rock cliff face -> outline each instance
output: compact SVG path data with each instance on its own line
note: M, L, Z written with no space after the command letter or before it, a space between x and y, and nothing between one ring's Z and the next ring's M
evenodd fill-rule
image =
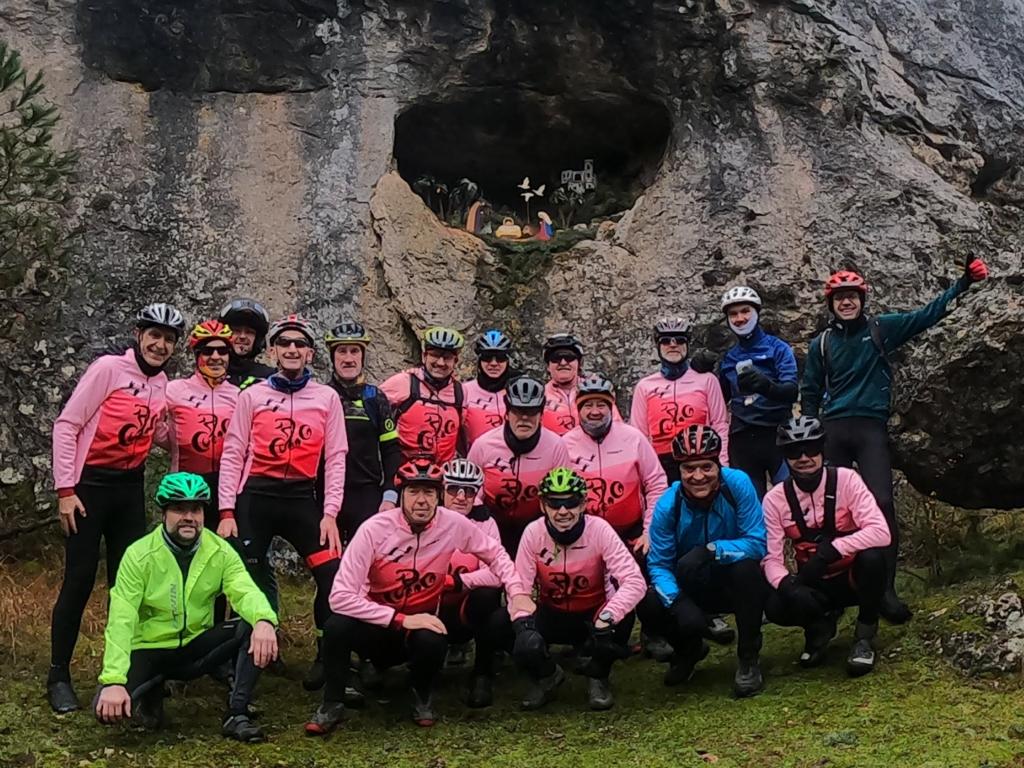
M371 372L380 377L411 359L415 330L427 322L450 322L472 334L493 321L510 326L526 351L547 331L574 327L587 342L589 367L605 369L626 393L653 361L647 330L654 315L689 315L716 349L730 342L716 310L721 291L741 281L759 288L769 308L765 320L803 352L822 315L821 282L834 267L855 267L867 273L874 310L912 308L947 286L971 251L987 258L996 278L966 296L945 323L905 349L898 368L893 429L899 463L915 486L960 505L1022 505L1024 332L1024 0L703 0L543 3L532 0L274 0L182 2L167 0L7 0L0 8L0 35L46 74L49 96L63 108L62 142L80 148L83 161L71 223L82 233L82 253L68 266L37 264L5 295L0 330L0 390L8 407L0 431L0 531L53 512L47 484L49 422L81 369L145 300L173 300L197 319L234 294L264 296L274 313L299 308L325 323L356 313L374 332ZM400 176L442 149L447 124L460 152L437 160L445 174L497 185L514 173L550 179L586 151L631 193L623 218L596 238L533 264L492 253L480 240L441 225ZM418 141L411 116L423 115L423 146Z

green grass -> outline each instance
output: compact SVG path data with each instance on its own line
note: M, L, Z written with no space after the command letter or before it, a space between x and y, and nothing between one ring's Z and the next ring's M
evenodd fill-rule
M754 700L736 701L728 696L733 670L732 648L715 648L688 687L667 690L661 683L662 666L637 657L617 666L612 676L618 703L609 714L586 710L584 679L572 676L555 703L542 713L520 713L515 706L525 685L507 663L497 685L498 705L476 713L460 705L463 671L447 670L440 698L441 722L432 729L419 729L408 721L401 672L392 671L387 703L374 701L325 742L304 737L301 728L317 697L302 690L299 682L309 658L306 583L287 583L284 595L290 637L286 645L287 677L263 676L257 698L270 739L265 745L243 746L221 739L218 729L225 690L209 680L191 684L166 702L171 725L157 735L99 726L87 711L59 718L48 711L42 692L46 653L45 624L38 613L23 626L3 627L2 652L7 659L0 671L0 766L372 766L434 768L497 766L732 766L1024 766L1024 699L1018 681L968 681L936 656L932 641L939 632L979 627L955 608L959 596L989 588L992 580L974 582L913 599L919 614L908 628L882 628L882 660L874 673L859 680L848 680L842 667L850 630L848 617L825 668L804 671L793 663L802 641L798 631L767 628L763 660L768 689ZM93 631L79 646L75 683L83 699L92 694L101 646ZM40 599L42 590L35 585L25 599Z

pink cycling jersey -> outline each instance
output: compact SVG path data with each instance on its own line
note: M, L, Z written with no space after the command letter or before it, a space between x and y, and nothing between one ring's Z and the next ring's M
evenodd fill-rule
M399 442L403 456L407 459L415 455L430 455L436 463L442 464L455 458L462 421L462 413L457 405L456 382L454 376L444 388L434 391L426 381L422 367L396 373L381 384L380 388L397 412ZM413 393L412 377L419 381L419 397L411 400Z
M728 466L728 450L729 424L728 415L718 379L712 373L698 373L690 368L678 379L670 380L658 372L641 379L634 390L629 422L650 439L658 456L671 455L673 438L685 427L695 424L706 424L712 426L722 440L720 459L722 466Z
M453 554L450 561L448 573L452 575L457 573L461 578L463 586L467 589L472 589L484 587L501 587L501 581L493 571L480 561L479 557L473 554L456 550ZM481 520L476 519L472 516L467 516L468 520L483 531L487 535L500 543L500 534L495 520L489 516ZM458 593L447 593L454 599L461 599L462 595Z
M221 510L234 510L237 495L241 493L249 476L288 480L315 480L322 455L325 465L324 515L336 518L343 499L346 454L348 446L343 412L337 393L330 387L311 381L295 393L279 392L266 381L260 381L242 391L225 437L220 469L219 504Z
M598 443L579 426L563 436L571 461L570 466L588 482L587 513L603 518L622 536L628 533L647 530L656 503L667 487L665 472L651 444L640 431L626 424L613 422L606 436Z
M439 506L434 517L419 533L413 531L400 508L378 512L360 527L344 554L330 594L330 607L336 613L381 626L389 626L397 614L437 613L452 556L457 551L474 555L487 564L498 577L509 597L527 594L511 561L498 540L462 515Z
M151 449L155 431L165 416L167 379L163 371L147 378L136 362L134 350L130 349L121 355L105 355L94 361L85 371L69 399L54 423L52 437L54 486L60 491L68 491L77 484L86 464L114 469L134 470L144 463Z
M200 474L215 473L219 471L225 435L236 406L240 391L237 387L226 380L214 387L197 371L192 377L170 381L167 387L167 440L171 458L170 472L184 471Z
M537 520L527 526L517 552L516 569L524 586L537 585L538 603L565 612L592 612L596 614L606 608L613 615L613 622L619 622L636 607L645 594L647 587L637 562L611 526L601 518L587 517L582 536L568 548L557 544L549 533L544 519Z
M503 426L487 432L473 443L467 458L482 469L484 476L482 499L497 521L499 528L508 525L522 526L541 515L538 493L539 483L552 468L569 465L569 455L561 438L543 427L536 447L528 453L517 456L505 442Z
M576 406L577 388L576 381L568 388L559 387L552 381L548 381L545 387L545 405L542 418L542 425L549 430L560 436L565 434L579 424L579 418ZM622 421L617 405L613 405L613 421Z
M865 549L890 545L891 539L888 524L874 497L858 474L853 469L838 467L837 472L835 521L837 536L831 543L842 557L851 556ZM764 518L767 538L767 553L761 563L766 579L775 588L789 573L784 560L784 544L786 539L797 540L801 538L800 530L795 523L786 497L784 483L779 483L771 488L763 499ZM822 528L824 521L824 502L826 477L823 471L821 481L813 493L808 493L793 485L808 528Z
M504 400L505 390L490 392L480 386L476 379L471 379L462 383L465 399L463 417L464 428L467 442L470 446L482 435L492 429L503 425L506 409Z

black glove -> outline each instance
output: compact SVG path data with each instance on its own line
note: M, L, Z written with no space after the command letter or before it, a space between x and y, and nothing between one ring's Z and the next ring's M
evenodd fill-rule
M514 632L516 637L527 631L536 631L536 620L534 615L527 616L516 619L512 622Z
M676 570L677 579L683 584L693 579L696 575L704 566L712 561L714 556L704 545L700 545L694 547L690 550L677 561Z
M771 390L772 382L768 377L755 369L749 369L738 374L737 381L740 392L744 394L754 393L765 395Z
M709 373L713 372L718 361L717 355L709 350L700 350L689 356L689 367L698 373Z
M830 565L840 560L842 556L834 546L831 541L826 540L819 543L816 550L816 555L822 557L826 563Z
M818 553L816 553L809 558L798 570L796 578L802 585L811 585L819 581L824 577L829 563L825 558Z
M621 645L616 641L614 624L603 628L599 628L595 626L591 626L591 639L595 655L599 653L603 654L607 657L619 656Z
M827 609L827 602L819 592L801 583L797 577L790 575L784 578L779 584L778 591L785 601L800 615L801 619L805 619L819 615Z

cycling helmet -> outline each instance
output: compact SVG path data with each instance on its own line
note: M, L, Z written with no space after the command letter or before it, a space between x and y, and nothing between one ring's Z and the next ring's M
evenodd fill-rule
M568 350L573 352L578 358L582 358L584 354L584 350L581 342L573 335L569 333L560 333L547 337L543 344L543 358L545 362L550 362L551 354L557 350Z
M216 340L220 340L224 341L230 345L233 335L231 328L218 320L211 319L202 322L195 325L190 334L188 342L190 348L194 350L200 347L210 341Z
M211 500L211 491L207 482L202 476L187 472L178 472L165 475L159 484L155 497L156 502L162 509L173 503L192 502L199 502L204 503Z
M578 385L576 402L578 407L583 402L588 399L599 397L605 398L610 402L614 402L615 397L614 392L614 387L610 380L600 374L590 374L580 380Z
M443 471L445 484L463 485L472 486L478 489L484 484L484 476L480 467L467 459L461 458L456 458L444 464Z
M436 326L427 329L423 334L422 341L422 345L423 349L432 348L440 350L453 351L458 351L462 349L464 345L464 338L462 334L453 329Z
M539 495L543 497L550 496L564 496L585 497L587 493L587 483L583 478L571 469L564 467L556 467L547 473L539 485Z
M518 376L509 382L505 393L504 400L507 407L519 410L542 410L546 400L544 386L540 381L528 376Z
M164 303L153 303L141 308L136 317L136 328L141 329L152 327L165 327L171 329L179 338L185 334L186 322L181 312L171 305Z
M474 346L475 352L479 355L488 352L493 352L508 354L511 350L511 341L508 336L498 329L492 329L485 332L476 342Z
M662 338L669 336L684 336L689 342L690 332L690 324L685 320L681 318L668 318L658 321L654 326L653 331L654 343L659 344Z
M226 324L231 325L250 327L255 331L258 337L263 337L267 335L270 324L269 314L263 306L255 300L247 298L238 298L229 302L220 310L219 319Z
M752 288L745 286L738 286L730 289L724 294L721 303L721 309L724 313L731 306L738 304L749 304L761 310L762 305L762 301L758 293Z
M444 473L430 457L413 457L398 468L396 475L396 486L403 487L414 484L429 485L439 488L443 487Z
M831 275L826 283L825 292L825 298L831 297L833 293L840 290L851 289L859 291L863 296L867 294L868 290L867 284L863 277L855 272L843 270Z
M783 446L798 443L819 441L824 440L825 434L822 423L817 418L803 415L791 418L777 428L776 445Z
M711 459L718 462L722 445L721 438L713 428L707 425L693 424L680 431L674 439L672 445L672 456L678 462L697 459Z
M267 335L270 343L272 344L280 334L286 330L296 330L302 333L309 340L310 344L315 344L316 329L312 321L297 314L290 314L278 320L271 324Z
M365 349L370 344L370 339L365 329L360 323L352 321L345 321L326 332L324 338L327 347L330 351L336 346L342 344L352 344L361 346Z

